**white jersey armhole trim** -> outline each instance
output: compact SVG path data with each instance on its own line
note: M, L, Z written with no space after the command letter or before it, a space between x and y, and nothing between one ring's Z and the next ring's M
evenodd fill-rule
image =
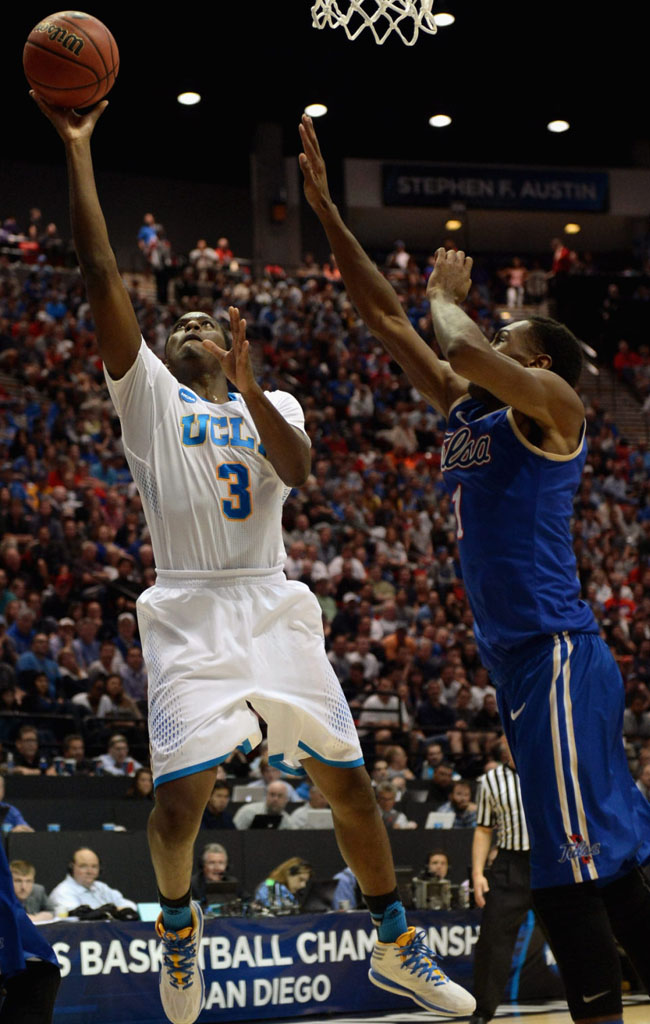
M538 456L550 461L567 462L574 460L581 453L584 442L586 427L586 421L583 421L579 443L577 448L572 452L565 455L547 452L532 444L523 434L517 424L514 417L514 411L511 406L507 408L507 420L515 436L525 447Z

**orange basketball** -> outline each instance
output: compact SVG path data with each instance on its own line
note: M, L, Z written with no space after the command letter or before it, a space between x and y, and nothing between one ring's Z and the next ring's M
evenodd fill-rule
M77 11L62 11L42 19L29 34L23 53L24 72L32 89L54 106L83 108L94 104L103 98L113 86L119 69L119 55L117 46L111 33L102 22L90 15Z

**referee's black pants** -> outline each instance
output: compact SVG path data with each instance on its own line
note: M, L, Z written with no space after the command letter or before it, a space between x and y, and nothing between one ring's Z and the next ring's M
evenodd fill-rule
M487 876L490 888L485 895L486 901L481 921L480 934L475 948L474 963L474 984L473 991L477 1004L474 1014L490 1021L502 999L511 969L513 951L519 929L532 905L530 882L529 853L500 850Z

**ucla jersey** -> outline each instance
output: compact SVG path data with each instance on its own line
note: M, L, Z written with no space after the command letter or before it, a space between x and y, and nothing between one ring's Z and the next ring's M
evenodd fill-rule
M142 341L136 361L119 381L106 376L110 393L121 421L125 455L140 494L158 569L215 571L281 568L286 558L281 529L281 508L288 491L266 456L252 417L241 395L231 394L228 401L219 405L203 399L189 388L182 385ZM267 398L289 423L304 431L304 417L298 401L286 392L265 392Z
M584 435L577 450L566 456L543 452L526 439L517 426L511 407L486 414L484 405L468 396L460 399L450 410L441 461L444 481L454 504L461 564L469 601L475 620L475 632L483 662L492 669L513 649L537 637L569 631L594 632L598 629L590 608L581 599L569 522L586 455Z

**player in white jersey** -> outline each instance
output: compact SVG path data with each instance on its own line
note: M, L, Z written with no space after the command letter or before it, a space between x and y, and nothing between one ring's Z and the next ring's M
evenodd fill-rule
M359 882L380 933L369 972L375 984L407 995L429 1009L465 1015L474 1009L474 999L439 970L415 928L408 929L397 891L390 847L363 761L350 711L325 653L320 608L309 588L284 576L280 510L287 489L304 483L310 470L310 449L299 404L285 392L264 393L254 379L243 322L231 308L232 349L227 349L223 333L212 316L187 312L174 326L166 344L166 366L144 344L133 309L118 272L95 187L89 140L106 101L84 115L54 108L34 97L64 141L68 168L73 236L91 307L109 388L122 423L125 452L142 498L155 554L158 581L138 601L138 615L149 674L149 726L156 799L149 823L149 842L163 909L156 927L164 945L160 987L164 1010L173 1024L192 1024L203 1007L203 981L197 958L202 932L201 910L190 896L193 846L218 767L234 748L251 749L261 738L255 710L267 722L270 763L301 764L331 804L340 850Z

